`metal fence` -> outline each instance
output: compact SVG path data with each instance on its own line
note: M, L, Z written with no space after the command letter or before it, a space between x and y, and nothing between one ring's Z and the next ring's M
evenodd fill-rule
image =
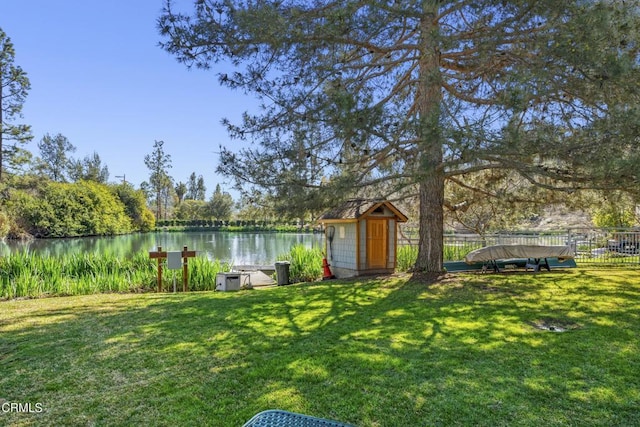
M532 245L568 245L572 247L577 265L640 265L640 229L585 229L573 228L565 230L537 232L503 232L484 235L457 233L444 235L444 261L458 261L463 260L465 255L471 251L483 247L493 245L521 244ZM417 227L405 226L400 229L398 241L399 245L417 246L418 239L417 232Z

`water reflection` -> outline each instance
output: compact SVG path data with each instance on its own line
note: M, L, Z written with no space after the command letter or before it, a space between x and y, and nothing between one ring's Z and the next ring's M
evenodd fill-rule
M39 239L27 242L6 241L0 244L0 255L5 256L13 252L28 250L54 257L76 253L106 253L121 256L127 256L137 252L154 250L160 245L164 250L175 251L180 250L186 245L191 250L206 253L210 258L240 264L272 264L278 255L288 252L291 246L299 243L308 247L324 245L322 234L257 233L203 232L192 232L178 233L160 232L155 233L134 234L122 236L74 238L70 239Z

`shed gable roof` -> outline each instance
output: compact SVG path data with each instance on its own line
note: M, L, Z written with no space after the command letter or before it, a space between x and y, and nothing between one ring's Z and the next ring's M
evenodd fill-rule
M381 206L385 206L393 212L399 222L406 222L408 218L389 201L379 200L352 199L347 201L341 205L334 208L326 212L319 217L319 222L330 220L353 220L369 214L379 207Z

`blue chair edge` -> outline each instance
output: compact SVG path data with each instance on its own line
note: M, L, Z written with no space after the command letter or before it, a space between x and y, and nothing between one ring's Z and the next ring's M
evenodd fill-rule
M354 426L333 420L325 419L307 415L283 410L279 409L268 409L260 412L256 414L248 421L242 427L252 427L254 422L258 421L261 417L270 415L271 414L281 414L289 416L298 417L311 421L316 421L322 423L328 427L354 427Z

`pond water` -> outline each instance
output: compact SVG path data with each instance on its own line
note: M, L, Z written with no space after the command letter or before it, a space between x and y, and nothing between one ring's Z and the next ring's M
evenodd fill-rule
M277 256L288 252L293 245L300 244L308 247L317 246L324 247L323 234L286 233L180 232L156 232L107 237L94 237L59 239L38 239L27 242L8 241L0 242L0 256L5 256L13 252L27 250L53 257L76 253L109 253L119 256L125 256L144 251L156 250L159 245L166 251L179 251L186 245L188 249L206 253L209 258L233 263L234 265L249 264L273 264L276 260Z

